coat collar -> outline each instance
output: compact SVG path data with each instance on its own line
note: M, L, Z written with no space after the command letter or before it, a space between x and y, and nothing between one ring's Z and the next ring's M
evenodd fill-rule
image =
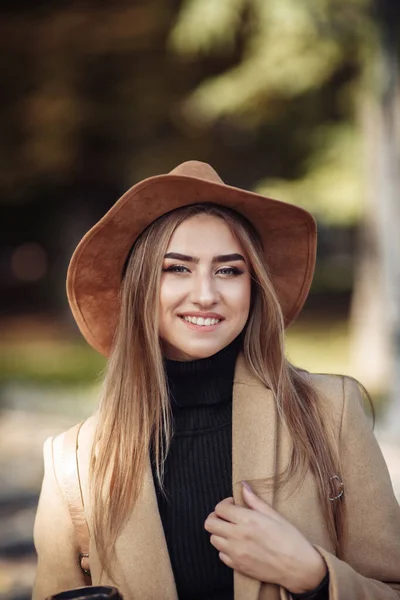
M142 494L116 543L115 583L124 591L127 598L135 597L150 600L161 597L165 600L178 600L176 588L158 507L151 469L149 460ZM272 477L276 470L277 413L271 391L266 388L250 370L243 355L240 353L236 364L233 389L232 438L232 474L233 496L236 504L242 505L241 480L251 481ZM279 596L278 587L263 583L234 571L234 600L276 600ZM97 580L107 583L105 577L101 574L95 548L90 547L90 558L92 574ZM274 501L274 490L256 491L265 501L273 505Z

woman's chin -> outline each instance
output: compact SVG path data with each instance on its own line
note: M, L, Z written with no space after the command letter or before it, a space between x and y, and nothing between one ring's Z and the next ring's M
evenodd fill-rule
M187 361L198 360L208 358L223 349L228 344L223 341L217 344L214 340L212 343L208 342L208 343L185 344L178 347L169 345L164 347L164 354L166 358L179 361Z

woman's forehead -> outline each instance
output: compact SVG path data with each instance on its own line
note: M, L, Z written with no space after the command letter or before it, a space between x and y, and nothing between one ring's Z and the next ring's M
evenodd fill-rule
M202 215L196 215L182 222L175 230L170 240L168 247L168 251L179 252L199 257L210 254L210 255L223 254L235 252L243 252L242 246L225 221L221 218L211 215Z

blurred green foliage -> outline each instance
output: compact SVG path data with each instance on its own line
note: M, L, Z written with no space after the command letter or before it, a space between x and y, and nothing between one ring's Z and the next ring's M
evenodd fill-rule
M33 341L29 343L23 342L11 342L0 346L0 385L11 382L59 385L66 386L91 383L99 379L105 364L105 359L83 342L57 342L53 341L45 342Z
M321 88L350 56L355 63L361 64L363 45L371 43L372 31L372 21L370 17L371 0L310 0L306 2L295 0L283 0L276 2L261 0L222 0L217 3L210 0L186 0L170 37L171 48L186 56L192 56L226 52L232 48L234 40L242 36L243 52L239 64L221 74L209 79L198 87L188 101L189 109L196 114L196 118L213 119L222 114L234 114L244 118L275 116L280 110L279 99L298 97L312 89Z
M258 192L272 197L283 198L288 202L299 205L312 212L317 219L333 226L346 226L356 223L361 219L363 212L363 198L365 191L363 184L364 172L362 141L360 131L350 124L322 127L315 134L314 151L306 162L304 175L294 179L279 179L267 178L259 183L257 187Z
M234 118L245 127L254 129L275 121L282 122L294 103L301 102L303 114L299 117L309 121L306 128L296 123L289 144L301 135L309 137L309 151L300 166L300 173L278 178L269 176L257 184L255 189L263 194L299 204L312 211L320 220L337 225L353 224L359 220L363 204L362 148L357 114L366 83L366 72L376 41L377 28L372 13L372 2L368 0L322 0L269 2L264 0L222 0L218 2L199 0L186 0L170 37L171 48L189 58L229 52L238 38L243 49L240 61L231 68L201 83L186 100L183 110L187 118L205 125L223 117ZM331 93L337 97L336 115L329 115L329 97L324 97L324 91L336 77L336 83ZM316 94L325 105L322 120L316 102ZM316 108L313 120L309 112ZM282 126L282 134L290 135ZM347 77L342 74L347 69Z

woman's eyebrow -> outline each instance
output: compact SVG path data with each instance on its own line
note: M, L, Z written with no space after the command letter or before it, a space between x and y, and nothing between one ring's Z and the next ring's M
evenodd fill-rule
M241 261L245 262L245 258L241 254L237 253L231 253L233 254L220 255L212 257L212 263L232 262ZM199 258L186 255L179 253L171 252L166 254L165 254L164 258L167 259L167 258L184 261L185 262L190 262L197 263L199 262Z
M232 262L241 261L245 262L245 257L238 253L233 253L231 254L215 256L214 256L212 260L213 263Z

